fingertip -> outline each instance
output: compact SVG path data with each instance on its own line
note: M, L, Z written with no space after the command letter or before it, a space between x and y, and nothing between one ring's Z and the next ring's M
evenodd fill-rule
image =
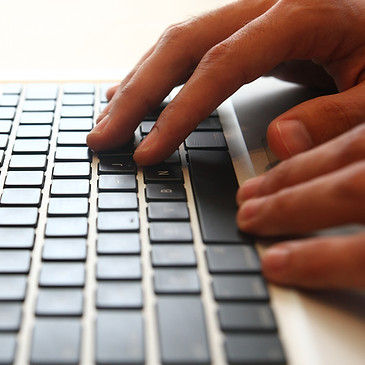
M275 246L266 250L261 258L261 263L263 275L270 281L277 283L283 284L287 284L288 278L287 269L289 265L290 251L287 246Z
M240 205L245 201L254 197L258 196L259 194L260 189L265 179L264 175L261 175L256 177L246 180L237 191L236 200L238 205Z
M107 114L100 120L90 132L87 136L86 139L87 144L92 150L97 151L101 149L100 147L100 143L103 143L102 135L105 128L109 121L109 114Z
M151 165L158 164L162 162L172 156L174 152L178 149L181 142L179 141L174 141L171 137L172 133L171 128L163 128L160 123L157 122L148 134L139 144L134 153L134 159L139 165L146 166Z
M269 145L273 153L281 160L283 160L302 152L306 151L313 147L314 143L304 123L298 120L279 120L271 123L268 128L267 135Z
M119 88L119 84L114 86L113 86L108 89L107 89L106 93L106 97L108 101L110 101L118 89Z
M100 142L101 140L101 132L97 131L92 131L87 135L86 140L87 144L92 151L99 151L103 149Z

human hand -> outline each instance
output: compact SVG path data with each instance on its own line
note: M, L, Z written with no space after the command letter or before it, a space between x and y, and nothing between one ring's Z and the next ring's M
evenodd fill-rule
M263 236L282 236L306 234L319 229L352 223L365 223L365 213L363 203L365 199L365 123L309 151L297 155L280 163L274 168L261 176L248 180L242 185L237 194L239 208L237 218L238 226L244 231ZM309 238L298 238L276 244L266 250L262 258L262 267L264 275L272 282L283 285L311 288L365 288L365 232L349 235L316 236Z
M282 159L308 149L329 139L362 122L365 110L364 102L365 90L365 2L361 0L325 0L318 2L311 0L261 0L251 1L241 0L199 17L171 27L165 32L157 43L122 82L118 89L112 89L109 94L114 96L104 112L100 115L97 125L88 137L88 145L95 151L117 147L127 142L146 113L155 108L176 85L186 83L179 94L163 112L152 131L135 152L135 160L141 164L157 163L170 155L189 133L223 101L241 86L271 71L282 76L281 70L287 71L291 60L312 60L332 77L341 93L323 97L301 104L280 116L271 123L268 132L268 141L274 153Z

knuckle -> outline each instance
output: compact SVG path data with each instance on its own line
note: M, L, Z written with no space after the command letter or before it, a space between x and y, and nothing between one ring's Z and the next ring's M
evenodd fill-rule
M209 69L214 65L219 65L226 64L228 59L229 60L231 56L231 52L230 47L224 42L222 42L214 46L205 54L200 63L199 66L200 69Z
M196 56L196 51L193 46L197 36L194 27L194 21L192 20L175 24L167 28L158 42L156 48L161 54L169 55L172 59L172 63L175 67L185 69L194 69L197 63Z
M177 23L168 27L161 36L159 44L165 47L179 47L189 41L191 37L190 25L189 21L185 22Z

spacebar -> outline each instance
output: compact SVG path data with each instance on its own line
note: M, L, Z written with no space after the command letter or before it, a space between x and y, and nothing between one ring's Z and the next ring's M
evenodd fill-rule
M205 243L240 243L244 241L252 241L249 237L242 234L238 229L236 223L236 218L237 206L235 200L238 184L229 153L225 151L188 150L188 158L192 185L202 234L202 238Z

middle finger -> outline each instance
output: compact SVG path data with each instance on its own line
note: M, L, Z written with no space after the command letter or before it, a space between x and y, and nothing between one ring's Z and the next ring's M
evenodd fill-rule
M261 197L247 200L240 206L237 216L237 222L240 229L255 234L269 236L306 233L320 229L351 223L365 223L365 216L361 202L365 200L365 187L363 183L365 179L365 161L359 161L339 170L290 187L285 188L275 193Z

